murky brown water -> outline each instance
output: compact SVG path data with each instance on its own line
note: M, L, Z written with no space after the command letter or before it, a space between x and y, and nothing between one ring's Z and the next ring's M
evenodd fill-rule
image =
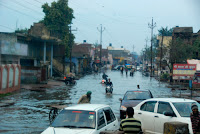
M92 91L92 98L91 103L96 103L107 104L111 106L117 116L119 117L119 109L120 103L119 98L122 98L126 90L132 89L136 89L137 85L139 84L141 89L149 89L155 97L171 97L175 94L179 94L179 91L172 91L168 88L166 83L160 83L153 78L142 76L141 72L136 72L133 77L123 75L118 71L107 71L107 74L113 83L114 87L113 95L106 95L104 86L100 84L102 74L98 75L94 75L94 74L86 76L77 81L77 85L73 87L59 87L55 89L48 90L45 92L37 92L25 90L20 90L22 91L16 93L11 96L2 99L11 99L15 101L15 104L11 106L2 108L0 110L0 132L3 130L5 134L40 133L49 126L49 122L48 117L49 109L46 105L58 104L62 104L71 105L76 104L79 98L89 90Z

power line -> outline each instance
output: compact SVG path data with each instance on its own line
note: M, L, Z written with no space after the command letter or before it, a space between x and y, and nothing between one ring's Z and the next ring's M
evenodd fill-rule
M15 30L6 26L0 25L0 26L11 30Z
M32 17L29 15L19 11L8 7L9 6L6 6L1 3L0 2L0 6L1 4L2 6L14 11L26 16L27 16L33 19L38 20L40 20L34 17Z
M27 7L20 3L16 1L11 0L11 2L12 2L21 6L29 10L31 10L43 16L44 15L40 13L42 12L38 12L37 10L32 9L29 7Z
M41 7L34 5L36 4L31 3L26 0L23 0L27 3L29 3L29 4L34 6L40 9L41 9Z
M41 4L45 4L37 0L33 0Z

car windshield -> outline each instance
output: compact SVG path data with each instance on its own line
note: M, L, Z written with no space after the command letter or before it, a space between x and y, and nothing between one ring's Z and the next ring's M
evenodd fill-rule
M190 113L192 112L191 108L191 104L194 102L177 102L173 103L173 104L177 110L181 117L190 117ZM199 109L200 111L200 105L197 103Z
M125 94L124 99L125 100L145 100L151 98L151 96L149 92L147 91L129 91Z
M58 127L75 128L86 128L95 129L96 124L95 119L96 121L96 115L94 111L90 111L76 110L62 110L57 117L56 117L51 126L54 127Z

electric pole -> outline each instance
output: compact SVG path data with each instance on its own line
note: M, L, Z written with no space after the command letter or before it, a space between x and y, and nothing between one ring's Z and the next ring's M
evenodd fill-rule
M98 26L97 29L100 33L100 65L101 65L102 51L102 34L105 29L105 26L103 30L102 28L102 25L101 23L101 27L99 31Z
M162 66L162 52L163 42L164 32L164 28L162 28L162 38L161 42L160 55L160 74L161 76L161 72L162 68L161 70Z
M149 23L148 25L151 30L151 78L152 76L152 72L153 74L152 70L153 68L152 64L153 64L152 60L153 60L152 52L153 38L153 30L156 26L156 23L153 23L153 17L152 19L152 24Z
M72 31L77 31L77 28L74 30L71 29L71 24L69 27L69 41L70 55L70 74L72 71L72 48L73 46L71 38Z
M147 44L149 40L148 37L146 37L145 42L146 42L145 51L145 59L147 62L148 64L147 55Z

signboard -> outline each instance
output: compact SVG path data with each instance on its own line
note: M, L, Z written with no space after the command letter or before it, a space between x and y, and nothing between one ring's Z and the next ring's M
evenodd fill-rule
M180 79L181 80L190 80L194 75L196 71L196 64L174 64L173 67L173 79L176 80Z

